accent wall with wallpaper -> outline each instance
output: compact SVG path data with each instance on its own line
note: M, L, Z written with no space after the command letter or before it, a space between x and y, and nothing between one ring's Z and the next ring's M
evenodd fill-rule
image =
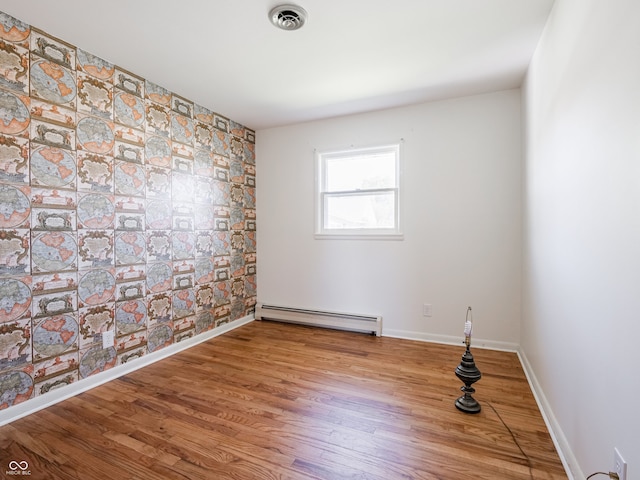
M143 78L0 12L0 409L4 409L179 342L252 314L256 299L255 132ZM105 331L115 334L115 346L102 348Z

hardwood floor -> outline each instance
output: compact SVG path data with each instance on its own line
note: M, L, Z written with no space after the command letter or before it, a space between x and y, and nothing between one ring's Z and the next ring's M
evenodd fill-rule
M376 479L504 480L567 479L515 353L473 349L475 360L484 377L475 386L482 411L474 416L460 412L453 406L461 384L453 373L465 347L442 345L267 322L256 321L190 349L0 428L0 473L4 475L10 461L28 461L32 479Z

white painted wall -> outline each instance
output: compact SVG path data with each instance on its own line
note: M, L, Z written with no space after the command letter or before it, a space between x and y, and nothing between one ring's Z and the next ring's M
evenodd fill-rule
M629 464L629 479L640 478L640 379L638 367L638 332L640 317L640 2L634 0L557 0L523 88L526 127L525 208L522 347L548 403L577 480L595 471L612 470L613 452L616 445Z
M520 90L514 90L258 131L257 140L258 295L258 300L266 303L383 315L383 334L445 340L461 339L467 305L473 306L475 339L485 339L495 346L504 341L512 346L519 342L519 322L521 315L521 167ZM404 235L403 241L321 240L314 238L314 150L368 145L393 141L404 138L402 219ZM422 316L422 303L433 304L433 318Z

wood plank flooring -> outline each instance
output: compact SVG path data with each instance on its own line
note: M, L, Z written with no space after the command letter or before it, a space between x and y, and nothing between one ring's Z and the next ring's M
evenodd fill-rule
M0 478L8 471L9 462L28 461L32 479L241 479L420 479L431 480L498 479L519 480L567 478L515 353L472 349L483 378L475 385L482 410L477 416L461 413L453 406L461 384L453 373L465 348L314 328L256 321L137 371L0 428Z

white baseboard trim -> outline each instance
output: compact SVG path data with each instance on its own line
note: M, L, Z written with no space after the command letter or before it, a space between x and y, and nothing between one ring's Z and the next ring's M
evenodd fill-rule
M55 390L0 411L0 426L4 425L98 386L180 352L215 337L253 321L253 315L249 315L204 333L195 336L146 355L135 360L114 367L110 369L81 380L63 388Z
M580 467L576 458L548 402L528 360L523 350L518 348L518 355L529 384L557 451L563 464L566 473L570 480L578 480L586 478Z
M457 336L434 334L421 332L398 330L383 329L382 336L412 340L453 345L464 345L464 335ZM475 348L480 348L504 351L515 352L519 351L519 345L515 343L480 339L474 337L472 340L472 346Z
M562 463L569 480L579 480L585 477L560 426L555 417L529 362L519 344L507 342L502 342L473 338L472 343L473 348L482 348L512 352L516 353L523 368L526 377L540 411ZM410 331L383 329L383 336L452 345L463 346L463 336L452 336Z
M0 411L0 426L7 424L122 376L156 362L253 321L253 314L225 325L149 354L131 362L120 365L67 386ZM513 352L517 354L553 442L570 480L578 480L585 477L559 424L556 419L526 356L519 345L514 343L477 339L473 339L473 347ZM462 336L452 336L400 330L383 329L382 336L420 341L462 346L463 342Z

